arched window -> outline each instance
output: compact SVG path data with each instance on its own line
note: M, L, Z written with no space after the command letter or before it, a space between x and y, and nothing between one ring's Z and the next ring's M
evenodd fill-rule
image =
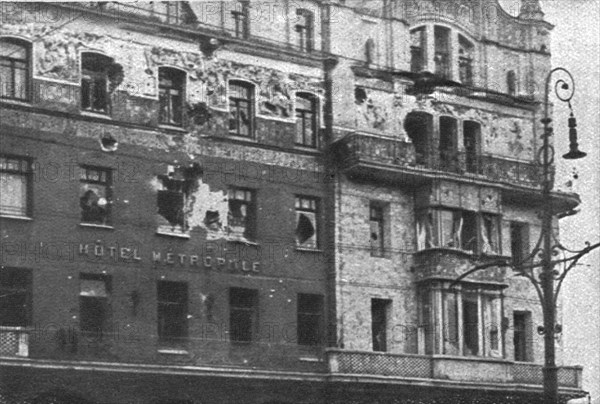
M411 112L406 117L404 126L407 134L414 145L416 154L416 164L427 164L429 153L429 147L432 135L433 127L433 118L430 114L419 112Z
M506 79L507 83L507 93L512 96L516 96L516 85L517 87L516 79L516 75L515 71L512 70L507 73Z
M318 130L317 123L317 99L313 94L307 93L296 93L296 112L297 126L295 143L303 146L312 147L317 147L317 137L316 135Z
M177 69L166 67L159 67L159 102L160 106L159 117L159 122L163 124L181 126L183 122L183 107L185 96L185 88L186 76L185 72Z
M9 38L2 38L0 41L0 97L3 98L26 101L30 99L30 63L31 59L30 54L30 44L21 40Z
M86 111L104 113L108 113L108 88L109 84L108 77L109 70L113 62L113 59L101 54L89 52L81 53L81 108Z
M297 15L297 23L295 27L297 34L299 50L309 52L314 49L314 19L313 14L311 11L304 9L297 9L296 13Z
M229 133L240 136L251 137L253 133L254 111L253 102L254 104L254 85L243 81L231 80L229 83L229 106L230 110L229 125Z

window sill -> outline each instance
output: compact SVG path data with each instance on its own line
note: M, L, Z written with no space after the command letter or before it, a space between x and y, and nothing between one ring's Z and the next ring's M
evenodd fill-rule
M188 133L189 131L185 129L181 126L172 125L166 124L159 124L158 127L159 129L163 129L167 131L181 133Z
M5 98L0 98L0 101L11 104L23 106L31 106L32 104L30 100L24 100Z
M4 214L0 214L0 218L16 220L27 221L33 221L33 218L26 216L8 215Z
M89 228L94 228L110 230L114 230L114 227L110 225L106 225L90 223L80 223L79 225L80 227Z
M250 143L258 143L258 141L252 136L246 136L235 134L237 133L228 132L228 137L234 139L239 140L237 141L242 141Z
M157 351L159 354L172 355L189 355L188 351L183 349L167 348L158 348Z
M184 239L190 239L190 234L179 233L175 233L163 231L161 231L160 230L156 232L157 235Z
M317 357L300 357L297 359L301 362L303 362L318 363L323 362L323 360Z
M83 116L85 116L97 118L108 120L112 120L112 117L106 113L89 111L85 110L81 110L80 113Z
M295 250L301 252L306 252L319 253L323 253L324 251L320 249L316 248L298 247L296 247Z
M319 153L321 150L317 147L319 146L309 146L295 143L294 146L295 149L305 151L303 152Z

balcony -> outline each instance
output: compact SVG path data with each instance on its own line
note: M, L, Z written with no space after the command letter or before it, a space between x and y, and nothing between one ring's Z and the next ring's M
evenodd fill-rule
M361 132L354 132L343 137L335 142L332 148L334 158L339 167L356 176L395 182L414 183L425 182L426 178L439 178L441 173L446 173L450 177L467 177L471 180L478 180L515 186L540 189L543 175L541 167L533 162L510 159L504 157L487 154L479 155L463 151L450 153L435 151L424 153L416 153L414 144L399 139Z
M356 377L366 376L384 376L388 378L403 379L420 379L441 380L450 382L495 383L536 386L542 388L542 365L486 358L466 357L433 356L406 354L397 354L327 349L327 355L329 371L332 375L340 375ZM582 381L582 367L561 367L558 372L559 386L563 388L580 389Z
M21 327L8 327L0 326L0 357L29 357L29 331Z

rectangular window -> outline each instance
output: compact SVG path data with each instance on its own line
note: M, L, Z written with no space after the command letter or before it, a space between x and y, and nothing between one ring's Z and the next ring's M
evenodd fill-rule
M297 321L297 340L299 345L320 345L323 339L323 304L324 300L322 295L310 294L298 294Z
M463 351L465 356L475 356L479 355L479 320L478 307L479 309L478 296L476 293L464 293L462 297L462 328L464 333L463 340Z
M110 225L110 219L111 187L112 175L111 170L101 168L84 166L80 168L80 196L81 222L85 223L105 225Z
M484 329L485 339L485 356L492 357L502 357L501 346L501 304L500 306L501 301L499 296L488 294L482 294L483 314L483 321L485 325Z
M443 321L444 329L443 338L444 354L453 355L459 355L459 332L458 295L455 291L449 290L451 291L443 291Z
M481 253L489 255L496 255L500 254L500 216L489 214L481 214Z
M513 313L514 333L513 337L514 345L514 360L521 362L529 362L533 361L532 354L532 338L531 313L523 311L516 311Z
M297 246L304 248L314 249L318 248L318 232L317 199L315 198L301 196L297 196L295 200L296 218L296 229L295 233Z
M188 202L189 194L192 190L196 182L197 170L199 168L194 165L189 167L169 166L167 175L158 175L159 187L157 194L158 218L158 232L163 233L187 234L188 230Z
M440 133L439 153L440 159L440 169L444 171L457 172L459 164L457 149L457 120L450 117L442 116L439 121Z
M80 330L85 333L93 334L96 337L100 337L107 332L109 324L110 308L110 294L111 286L110 277L102 275L90 274L80 274L80 291L79 295L80 313Z
M181 4L177 1L165 1L166 9L166 19L167 23L171 24L175 24L179 23L180 19L181 9L180 10Z
M425 69L425 55L426 43L425 28L421 27L411 31L411 71L415 73L419 73Z
M446 78L450 78L451 71L450 68L450 29L439 26L434 27L435 54L434 58L435 66L435 74Z
M480 150L479 142L480 136L481 126L479 123L470 121L465 121L463 125L463 141L465 152L465 159L466 171L470 173L474 173L478 174L481 173L481 169L479 160Z
M434 312L433 309L434 305L432 301L434 295L431 290L427 288L419 289L419 306L418 343L419 347L418 350L419 354L430 355L434 353L434 347L435 329L433 319Z
M257 290L240 288L230 288L229 293L230 315L230 340L236 342L251 342L255 339L258 323L258 294Z
M372 343L373 351L378 352L387 352L388 328L388 318L391 305L391 301L386 299L371 299L372 339Z
M385 246L384 241L384 211L383 207L376 204L370 204L370 244L371 256L380 257L384 256L384 250Z
M22 157L6 156L2 155L0 158L0 215L5 215L26 217L30 215L30 210L29 205L31 190L31 164L30 160Z
M295 144L315 148L317 145L317 135L318 131L317 120L317 103L316 98L314 95L306 93L296 93L296 116L297 124Z
M511 251L512 255L513 263L518 265L524 263L524 261L529 254L529 227L527 223L515 222L510 222L510 233Z
M245 189L234 188L229 190L228 194L229 204L228 223L230 235L248 240L254 240L256 236L256 210L253 191Z
M0 326L13 327L25 327L31 325L31 315L32 303L31 299L32 281L32 274L30 270L18 268L9 268L3 267L0 271Z
M249 20L249 1L239 1L235 3L235 9L231 13L233 19L234 25L234 33L235 37L243 39L249 38L250 31Z
M309 52L313 50L314 45L313 40L314 33L313 14L309 10L303 9L297 9L296 13L297 15L297 24L295 25L295 29L297 33L297 41L300 52L301 51Z
M473 54L474 48L473 44L460 34L459 37L459 78L461 83L467 85L473 85Z
M158 316L158 337L160 343L171 344L181 344L186 341L188 334L187 315L188 307L188 285L182 282L158 281L157 286Z
M29 100L30 88L29 90L30 52L30 45L26 42L14 39L4 38L0 40L0 98L20 100L25 101Z
M229 132L234 135L248 137L252 136L254 116L253 101L253 86L248 83L237 81L229 81L229 106L230 110L229 125Z
M100 54L86 52L81 54L81 106L83 110L101 113L108 113L108 88L109 84L108 75L108 71L112 64L112 59Z
M162 124L181 126L183 122L183 108L186 76L185 72L171 68L159 67L159 102L160 106L159 121Z

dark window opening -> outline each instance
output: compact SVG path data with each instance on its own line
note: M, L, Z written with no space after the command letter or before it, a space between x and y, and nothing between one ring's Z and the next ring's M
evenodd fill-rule
M311 147L316 147L316 143L318 130L317 119L317 100L314 95L307 93L296 93L296 118L297 122L295 143L299 145Z
M229 81L229 106L230 110L229 123L229 133L239 136L251 137L253 130L254 112L253 103L254 101L253 86L249 83L238 81Z
M371 256L380 257L384 256L384 210L382 206L375 204L370 204L370 246Z
M297 23L295 26L297 37L299 50L307 52L311 52L314 47L314 18L312 12L308 10L304 9L297 9L296 13L297 15Z
M510 70L507 74L507 79L506 77L507 83L507 91L509 95L514 96L516 95L517 91L517 82L516 75L515 71Z
M250 34L249 13L249 1L240 1L235 4L235 9L231 12L234 22L234 33L235 37L243 39L248 39Z
M529 362L533 360L532 355L532 341L531 318L531 312L520 312L516 311L513 313L514 331L513 339L514 345L514 360L521 362Z
M453 118L444 116L439 119L440 133L439 147L440 159L440 168L444 171L456 172L459 166L459 162L457 150L457 120Z
M464 294L462 300L463 320L464 340L464 354L467 356L478 355L479 351L479 326L478 303L478 299L477 295L471 294Z
M158 231L168 232L183 233L188 232L188 226L186 206L188 201L189 196L194 190L197 185L197 180L201 173L200 167L196 164L188 167L176 167L170 166L168 174L159 176L159 189L157 195L157 203L159 218Z
M451 74L450 63L450 29L439 26L434 26L434 35L435 53L434 57L435 67L435 74L449 79Z
M111 201L111 170L101 168L89 167L80 167L80 197L81 219L82 223L88 223L106 225L110 225Z
M381 299L371 299L372 337L372 343L373 351L380 352L387 352L387 334L389 310L391 304L391 300Z
M495 255L500 254L500 235L499 216L488 214L481 214L481 250L482 254Z
M512 260L515 265L522 265L529 254L529 227L527 223L511 222L510 225L510 236Z
M320 345L323 339L323 296L312 294L298 294L297 321L297 340L299 345Z
M426 165L429 157L429 147L431 139L433 127L433 117L429 114L417 112L411 112L406 116L404 127L407 134L414 146L416 155L416 163L420 165Z
M466 171L470 173L480 173L481 169L479 160L480 150L480 133L481 127L479 123L470 121L466 121L463 125L463 140L465 151L465 159Z
M90 52L81 54L81 70L82 75L81 80L81 106L83 110L101 113L108 113L108 108L109 102L108 98L109 90L109 82L108 78L109 72L113 64L113 60L106 56Z
M30 207L32 182L31 178L32 172L30 160L25 158L9 156L0 156L0 215L4 215L24 217L29 216L31 210Z
M32 288L32 274L30 270L18 268L11 268L3 267L0 271L0 326L13 327L26 327L31 324L32 298L31 294Z
M314 198L297 196L295 201L296 217L296 231L295 229L296 242L299 247L315 249L318 248L317 219L317 200Z
M187 339L188 333L187 317L188 305L188 285L182 282L158 281L157 286L158 318L158 337L160 343L171 344L181 344Z
M258 323L258 294L257 290L240 288L231 288L229 292L230 316L230 340L236 342L252 342L255 338L256 331Z
M111 281L109 276L93 274L80 274L80 291L79 295L80 313L80 330L84 333L93 335L95 339L99 339L109 330L110 304Z
M183 122L183 110L186 76L185 72L176 69L165 67L159 67L159 122L162 124L181 126Z
M228 224L230 233L235 236L240 236L250 240L254 240L256 231L256 213L254 197L254 193L250 190L233 188L229 190L228 204L229 202Z
M474 48L473 44L460 34L459 37L459 79L462 84L469 85L473 85L473 52Z
M2 98L26 101L30 100L30 44L26 42L15 39L10 39L6 38L0 40L0 97Z
M425 54L426 44L425 27L421 27L411 31L411 71L417 73L425 70Z
M460 223L458 225L461 230L460 234L461 236L461 240L460 249L467 251L478 252L478 245L477 214L474 212L462 211L459 219ZM456 227L456 220L455 225Z

